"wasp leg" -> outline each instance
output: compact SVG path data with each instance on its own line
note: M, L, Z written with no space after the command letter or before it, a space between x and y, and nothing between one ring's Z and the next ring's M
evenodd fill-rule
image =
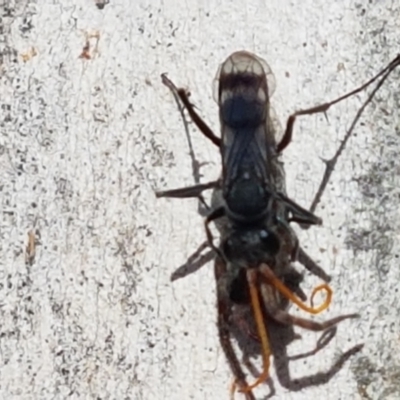
M394 68L396 68L400 63L400 55L396 59L391 62L389 66L374 78L365 84L362 88L367 86L375 80L376 78L381 77L377 84L358 111L349 129L346 133L339 147L333 157L328 160L323 160L325 164L325 170L319 187L310 207L310 211L313 212L319 203L339 158L346 146L358 121L366 108L372 100L377 92L383 84Z
M192 120L201 132L218 147L222 146L221 145L221 139L214 134L213 132L204 121L197 113L194 109L193 105L189 102L189 93L185 89L181 88L177 88L173 82L164 74L161 74L162 82L173 92L177 94L188 112Z
M380 78L383 78L378 83L373 92L368 98L365 104L362 108L364 109L367 104L371 101L376 92L384 82L389 75L400 63L400 54L395 59L390 62L389 65L364 84L350 92L332 101L303 110L296 111L296 112L289 116L284 135L277 147L277 152L280 153L289 145L292 139L293 128L296 117L304 115L310 115L318 113L326 113L330 107L364 90L374 82ZM363 111L361 111L360 116Z
M299 247L298 255L297 260L299 262L307 269L313 274L317 276L326 282L330 282L331 280L331 276L326 273L320 266L316 264L314 260L306 253L302 247Z
M207 239L209 245L214 252L219 255L222 256L220 250L214 245L213 241L213 237L211 231L209 227L209 223L216 219L223 217L225 215L225 211L224 207L219 207L215 209L206 217L205 222L205 227Z
M220 183L219 181L212 181L207 183L181 188L163 191L159 191L155 193L157 198L165 197L176 198L185 198L200 197L201 193L205 190L212 189L218 187Z
M311 212L302 207L292 200L283 194L278 192L278 198L284 202L288 210L293 215L289 218L289 222L295 222L307 225L322 225L322 220Z

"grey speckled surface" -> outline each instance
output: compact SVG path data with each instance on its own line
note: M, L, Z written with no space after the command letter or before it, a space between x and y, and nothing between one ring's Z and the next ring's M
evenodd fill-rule
M217 113L210 86L218 65L233 51L244 48L266 58L275 75L278 86L272 102L282 122L294 110L332 99L366 80L400 51L400 3L393 1L290 2L278 1L185 2L112 0L100 11L92 0L51 1L1 0L0 5L0 351L0 399L228 399L231 376L216 337L215 293L211 264L172 285L170 275L205 238L196 201L155 200L154 190L192 184L193 178L180 117L169 91L160 84L160 73L165 72L179 84L189 87L202 115L217 129ZM360 320L340 323L337 336L321 354L290 364L293 379L326 370L339 353L362 341L366 344L361 354L354 356L328 384L290 393L275 380L276 399L400 399L399 268L399 119L400 99L398 88L399 71L394 72L370 107L339 163L317 212L324 220L324 226L299 233L303 245L333 277L334 303L320 319L346 312L361 312ZM332 109L327 116L304 117L296 126L294 142L285 154L289 194L306 207L317 187L323 165L320 158L332 155L362 100L362 94ZM204 180L215 178L219 172L218 151L192 129L198 159L209 163L202 169ZM290 355L313 346L317 335L301 331L303 338L289 347ZM25 249L30 231L36 232L36 254L32 263L25 263ZM79 58L88 40L90 58ZM307 289L317 282L307 275Z

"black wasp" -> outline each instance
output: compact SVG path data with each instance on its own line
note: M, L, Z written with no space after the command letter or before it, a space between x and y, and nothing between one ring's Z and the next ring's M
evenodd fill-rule
M270 100L273 90L273 73L265 62L251 53L240 51L229 56L220 67L217 77L218 85L216 96L218 102L221 127L221 138L217 137L196 112L189 100L189 94L183 89L178 89L163 75L163 80L178 96L194 122L203 134L219 147L222 158L222 173L220 179L191 187L156 193L158 197L200 197L204 190L213 189L211 210L205 220L208 243L215 255L214 269L217 284L218 326L220 341L238 386L248 399L254 399L252 389L268 378L270 347L265 321L269 320L284 325L297 325L306 329L322 331L329 330L344 319L357 317L357 314L343 315L321 323L291 315L286 310L290 300L309 313L316 314L326 309L330 303L333 292L325 283L314 290L311 300L318 291L325 290L328 298L320 307L309 307L302 302L307 298L300 287L302 276L293 268L293 262L298 261L315 274L329 282L329 277L300 247L295 233L289 223L296 222L304 226L320 224L321 220L313 214L336 162L365 107L390 73L399 63L398 56L392 63L366 84L334 101L306 110L299 111L290 116L282 139L277 143L277 125L270 106ZM291 140L294 123L297 116L327 111L330 106L364 89L378 78L379 82L360 110L334 158L327 163L323 179L311 207L312 211L308 211L289 198L286 193L284 168L279 156ZM255 383L249 386L230 340L231 332L242 322L253 335L260 342L263 361L263 371ZM219 247L214 246L209 224L214 220L220 233ZM238 310L241 306L245 306L246 313L237 319ZM361 346L356 346L350 353L360 350ZM249 304L253 312L249 313Z

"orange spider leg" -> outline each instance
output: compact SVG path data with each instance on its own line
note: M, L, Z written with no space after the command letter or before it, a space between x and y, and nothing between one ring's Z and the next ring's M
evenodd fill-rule
M264 276L269 283L273 286L284 296L295 304L301 309L311 314L318 314L327 309L332 301L333 290L326 283L318 286L313 290L311 298L311 307L306 305L283 284L275 275L272 271L266 264L261 264L260 271ZM320 306L313 308L313 300L316 294L323 290L326 292L326 299Z

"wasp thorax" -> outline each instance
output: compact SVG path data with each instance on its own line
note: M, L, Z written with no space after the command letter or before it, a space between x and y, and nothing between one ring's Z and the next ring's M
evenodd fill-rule
M234 185L224 192L225 201L228 208L227 212L233 219L237 218L234 216L241 216L237 219L244 219L250 221L257 220L264 217L269 199L269 195L261 185L255 185L254 182L253 175L246 173L236 180Z
M233 233L222 243L221 247L225 257L229 261L245 268L256 268L262 262L269 263L270 265L274 263L274 258L280 249L280 242L278 237L274 233L265 229L243 228L241 229L235 229Z

